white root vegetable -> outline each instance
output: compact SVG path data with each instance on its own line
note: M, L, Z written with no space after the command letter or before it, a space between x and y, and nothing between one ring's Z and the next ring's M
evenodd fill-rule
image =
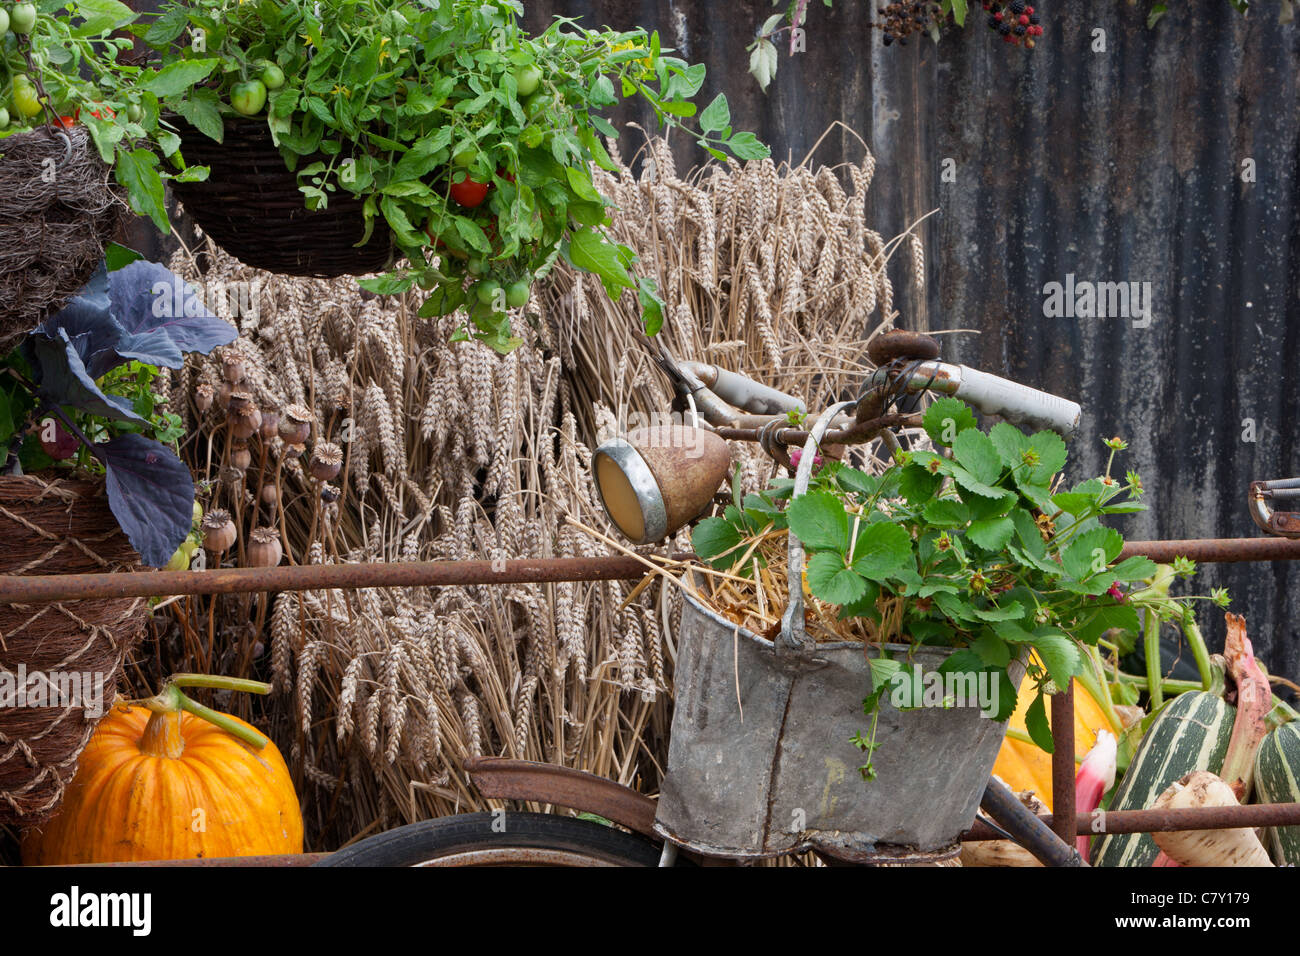
M965 841L961 848L960 860L963 867L1043 867L1042 863L1028 851L1014 842L1008 840ZM1029 810L1038 816L1047 813L1047 808L1032 791L1026 790L1017 794L1020 800ZM979 817L987 819L986 815L980 810Z
M1181 866L1198 867L1240 866L1249 867L1269 867L1273 865L1262 843L1251 828L1192 831L1156 832L1152 834L1154 841L1169 858ZM1155 802L1154 809L1177 809L1199 807L1237 807L1239 803L1231 787L1215 774L1204 771L1196 771L1171 784Z

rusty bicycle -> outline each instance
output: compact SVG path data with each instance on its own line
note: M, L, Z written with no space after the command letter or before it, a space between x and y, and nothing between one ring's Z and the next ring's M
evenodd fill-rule
M422 821L367 838L328 856L319 866L473 866L518 865L593 866L733 865L744 860L810 851L831 865L915 863L950 858L957 852L953 836L973 824L979 807L990 837L1012 839L1052 866L1083 865L1079 855L989 772L1002 738L995 729L980 735L969 762L977 777L906 784L927 789L937 819L917 831L870 832L878 804L868 803L850 815L814 811L801 827L772 827L772 814L787 812L772 787L748 785L743 772L726 777L722 788L748 793L707 806L692 806L691 788L674 784L674 776L709 775L708 768L670 742L667 776L659 801L612 781L567 767L483 756L466 760L463 767L484 798L569 808L581 816L498 810ZM779 463L792 464L786 447L801 446L807 463L797 470L795 496L807 488L816 448L879 441L889 450L899 448L898 429L919 424L916 402L924 391L959 397L986 414L1072 438L1082 413L1079 404L981 371L940 360L938 342L929 336L899 331L877 336L869 351L876 368L857 397L831 405L808 427L793 422L807 413L801 400L722 368L676 359L660 346L657 361L674 386L673 420L727 439L755 441ZM630 434L601 445L592 456L597 485L613 523L633 543L659 542L700 514L719 485L718 471L687 461L660 462ZM757 649L747 665L756 671L810 672L827 681L825 644L810 657L803 633L802 590L794 581L780 636ZM756 741L761 752L745 755L742 739L716 741L705 762L773 761L767 737L789 731L785 726L768 733L752 719L739 736ZM871 679L858 649L842 690ZM673 740L688 734L674 715ZM802 552L792 552L791 568L802 567ZM947 844L935 851L936 833L946 834ZM791 762L786 776L809 769ZM788 738L786 755L804 743ZM679 684L677 714L682 712L684 691ZM682 488L693 480L704 488Z

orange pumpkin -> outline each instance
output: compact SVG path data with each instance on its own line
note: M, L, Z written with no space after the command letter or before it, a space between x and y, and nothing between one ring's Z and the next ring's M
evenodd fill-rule
M302 815L288 770L276 746L240 719L196 705L170 686L147 706L116 706L101 722L80 759L78 770L58 813L39 830L28 831L22 843L22 861L31 866L301 853L303 837ZM210 677L203 682L209 687L224 679ZM180 706L203 714L182 713Z
M1052 791L1052 757L1034 744L1006 737L1002 744L993 770L1014 792L1033 791L1050 811ZM1111 724L1101 706L1077 679L1073 682L1074 692L1075 747L1078 754L1084 754L1095 744L1098 731L1103 729L1118 732ZM1008 728L1026 733L1026 713L1033 699L1032 693L1021 693L1018 699L1016 709L1008 723ZM1050 707L1048 707L1048 717L1050 725Z

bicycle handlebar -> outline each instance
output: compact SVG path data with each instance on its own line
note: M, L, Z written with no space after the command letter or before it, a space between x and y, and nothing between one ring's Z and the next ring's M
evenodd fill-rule
M1082 409L1078 403L966 366L931 360L917 363L903 387L908 391L917 392L927 389L964 400L986 414L998 415L1013 423L1030 427L1055 431L1068 441L1077 431ZM891 370L882 367L873 374L872 385L887 385L891 379Z

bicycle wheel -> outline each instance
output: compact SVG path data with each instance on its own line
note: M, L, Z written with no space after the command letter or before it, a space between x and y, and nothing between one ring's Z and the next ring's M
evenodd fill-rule
M592 821L539 813L509 812L504 815L488 813L465 814L412 823L366 839L326 857L314 866L429 866L452 867L489 866L552 866L575 867L606 866L658 866L661 848L650 840Z

